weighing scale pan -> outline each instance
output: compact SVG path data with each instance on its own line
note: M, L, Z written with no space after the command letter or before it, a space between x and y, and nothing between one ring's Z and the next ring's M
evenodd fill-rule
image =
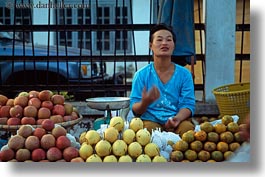
M128 97L98 97L94 98L90 98L86 99L87 103L87 104L91 109L104 110L118 110L128 108L130 103L130 98Z

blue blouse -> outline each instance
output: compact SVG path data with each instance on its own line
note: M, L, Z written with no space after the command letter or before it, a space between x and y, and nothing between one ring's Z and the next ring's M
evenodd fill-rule
M175 64L175 70L172 76L168 82L164 84L160 79L155 70L153 62L138 70L133 77L131 94L130 95L130 107L131 111L134 103L141 101L143 88L145 87L148 92L154 85L158 88L160 92L160 98L147 107L146 112L141 115L141 119L156 122L161 124L165 124L168 119L176 115L180 109L185 108L189 109L193 116L195 109L195 102L194 85L191 73L188 69L179 65Z

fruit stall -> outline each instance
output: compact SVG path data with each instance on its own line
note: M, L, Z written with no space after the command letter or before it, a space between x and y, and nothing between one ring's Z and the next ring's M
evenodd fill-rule
M124 114L111 114L111 111L128 107L128 99L125 100L126 105L119 105L114 108L112 104L105 105L106 102L101 102L99 110L106 110L105 116L98 120L96 119L91 122L85 122L83 116L75 106L65 100L64 96L47 90L38 91L22 92L14 98L9 98L0 94L0 122L1 142L0 161L5 162L219 162L228 161L234 157L239 150L248 145L247 139L242 136L241 131L247 129L247 124L243 123L238 123L239 119L238 115L224 115L217 117L207 117L206 115L195 119L196 125L194 130L184 133L181 137L177 134L171 132L167 132L157 129L150 132L144 128L142 120L138 117L133 117L128 121L126 117L128 112ZM87 104L93 107L89 99ZM91 123L90 127L83 126ZM1 137L7 136L5 139Z

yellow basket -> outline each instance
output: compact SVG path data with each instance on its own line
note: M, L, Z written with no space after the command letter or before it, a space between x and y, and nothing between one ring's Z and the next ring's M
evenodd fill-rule
M229 115L238 115L239 119L238 124L244 123L245 119L247 115L250 111L250 83L240 83L236 84L230 84L221 86L216 88L212 91L215 96L217 105L220 113L220 116Z

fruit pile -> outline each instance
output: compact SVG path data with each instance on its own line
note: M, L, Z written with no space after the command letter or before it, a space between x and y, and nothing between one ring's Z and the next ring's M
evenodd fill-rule
M148 130L143 129L143 123L141 119L136 117L130 121L128 129L125 129L124 126L125 125L124 121L121 117L117 116L111 118L110 123L106 128L101 135L99 131L91 130L84 132L80 135L79 141L81 145L79 152L81 158L86 162L168 162L165 158L159 154L160 151L158 146L150 141L151 140L151 136Z
M9 138L7 145L3 146L0 152L0 161L5 162L11 161L14 162L58 162L56 161L73 162L80 160L79 154L78 143L74 140L73 140L72 136L68 134L65 128L59 125L54 124L54 122L50 119L46 119L41 123L41 127L35 128L30 125L21 125L19 129L17 130L17 134Z
M28 124L33 125L39 125L46 119L50 119L54 121L54 123L60 123L73 120L78 119L78 111L74 108L72 104L65 102L64 96L59 94L53 94L53 92L49 90L45 90L39 91L31 90L33 91L19 93L15 98L8 98L4 95L0 95L0 125L24 125Z
M172 145L173 150L170 156L171 161L176 162L218 162L227 160L232 157L237 149L244 143L244 139L239 131L245 128L246 124L241 124L239 125L234 121L232 116L226 115L221 118L221 122L214 124L210 122L204 122L199 125L200 129L199 131L190 131L186 132L182 135L181 140Z

